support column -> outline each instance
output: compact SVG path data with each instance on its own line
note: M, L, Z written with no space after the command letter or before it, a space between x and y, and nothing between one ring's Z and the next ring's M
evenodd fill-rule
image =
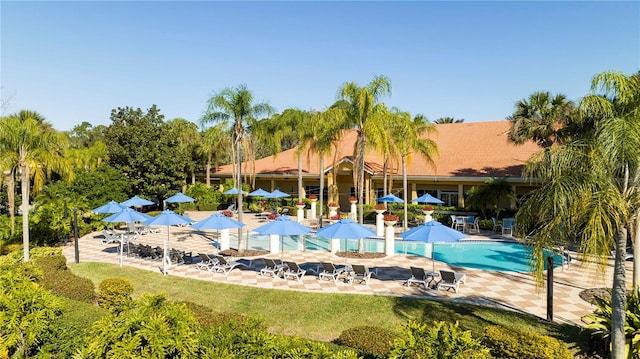
M317 219L317 200L313 200L312 198L310 206L311 212L311 218L309 218L313 220Z
M340 248L340 239L335 239L335 238L330 240L331 246L331 253L335 253L334 254L338 252Z
M279 235L269 235L270 251L271 254L276 254L280 252L280 246Z
M384 211L378 211L377 209L376 214L376 235L380 237L384 236L384 219L383 221L384 215Z
M459 184L458 187L458 207L463 208L465 207L464 198L464 186L463 184Z
M220 230L219 242L220 248L221 251L230 249L230 230L228 229L224 229Z
M395 253L395 237L394 239L395 233L394 226L386 226L385 231L385 254L388 256L393 256Z

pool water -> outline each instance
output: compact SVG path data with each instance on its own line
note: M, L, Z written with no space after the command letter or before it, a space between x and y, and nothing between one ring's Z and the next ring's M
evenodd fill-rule
M531 272L530 261L531 249L522 244L507 242L478 242L464 241L452 243L427 243L418 241L396 240L394 249L397 254L411 255L431 258L454 266L503 272ZM330 251L330 240L311 233L297 236L279 236L280 244L284 251ZM269 249L269 236L252 234L249 238L248 249ZM384 253L384 240L370 238L362 241L364 251ZM358 251L360 240L340 240L340 251ZM563 262L561 256L557 255L554 262L557 267Z
M531 268L530 263L531 249L522 244L505 242L489 242L485 243L473 242L459 242L457 243L450 243L434 244L434 256L435 260L445 262L451 265L456 266L486 270L505 272L530 272ZM554 259L555 265L560 265L562 259L558 254Z

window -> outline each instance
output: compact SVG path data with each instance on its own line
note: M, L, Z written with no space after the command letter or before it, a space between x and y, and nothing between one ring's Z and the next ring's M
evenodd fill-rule
M445 206L458 206L458 192L456 191L441 191L439 197L444 203Z

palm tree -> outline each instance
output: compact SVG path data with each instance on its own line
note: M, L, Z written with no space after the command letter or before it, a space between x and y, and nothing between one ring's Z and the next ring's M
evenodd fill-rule
M423 156L427 164L434 165L434 161L433 156L438 153L437 145L433 140L424 138L425 135L431 134L437 131L434 125L428 122L424 115L417 115L413 119L409 113L394 109L393 111L395 119L391 125L391 138L401 158L402 164L404 211L403 227L406 230L408 226L408 191L406 170L407 162L411 160L413 153L417 153Z
M513 124L509 133L509 139L516 144L521 144L531 140L535 141L540 147L547 148L553 144L562 141L565 137L564 130L566 125L572 122L572 117L575 112L575 105L570 101L568 101L565 95L561 94L553 96L548 92L535 92L526 99L520 100L516 105L516 110L508 119Z
M264 114L271 114L275 110L267 103L260 103L254 104L254 99L252 93L247 89L246 85L241 85L236 88L230 87L212 95L208 102L208 106L206 114L202 118L203 123L211 122L232 121L233 133L233 139L235 146L236 178L235 185L238 190L237 204L238 208L238 220L242 222L243 205L242 182L242 148L246 127L255 122L257 117ZM239 241L238 246L239 251L243 251L242 230L240 227L239 232Z
M341 140L343 126L340 121L345 117L341 110L336 108L331 108L321 112L315 112L311 114L311 129L312 137L309 143L309 150L308 154L314 153L318 155L320 161L319 165L320 185L319 201L320 205L319 214L319 226L322 227L322 223L324 202L324 177L325 169L324 160L325 156L331 153L333 148L336 149L337 143ZM333 160L335 165L336 158L334 154ZM337 154L337 150L332 153Z
M376 76L367 86L361 87L352 82L345 83L339 88L337 96L338 102L333 106L344 110L347 121L345 123L348 127L357 129L357 139L355 147L354 180L355 187L358 194L359 208L359 222L363 224L364 179L365 157L367 148L374 147L379 144L385 143L386 138L383 117L387 111L385 106L379 102L382 97L391 93L391 81L385 76Z
M0 168L8 169L15 174L20 174L21 186L24 257L25 262L29 262L29 226L28 217L30 208L29 201L31 189L31 182L33 178L33 192L37 192L43 188L46 179L54 170L65 178L71 178L73 174L70 164L64 159L63 152L66 146L66 137L62 134L55 131L49 123L45 122L43 117L35 112L23 110L16 114L3 118L0 123Z
M464 121L464 119L455 119L452 117L441 117L443 118L439 118L434 121L435 124L442 124L459 123L463 123Z
M573 141L548 147L527 165L527 174L542 181L541 188L533 191L516 216L519 234L523 236L528 229L535 228L530 239L534 247L536 278L541 282L545 254L542 249L562 245L572 240L578 241L586 259L593 258L604 268L610 249L616 250L612 291L612 323L611 327L612 359L625 359L625 317L626 295L624 257L627 238L627 231L637 226L640 209L640 83L637 76L627 76L614 72L606 72L594 76L592 83L592 93L584 97L579 107L584 116L593 119L593 131L573 134ZM595 92L601 90L601 95Z
M260 121L259 124L263 122L270 124L268 131L262 131L266 136L262 137L269 137L275 146L276 154L282 149L282 143L284 139L295 139L296 153L298 161L298 197L300 201L305 197L302 182L302 154L306 149L308 143L311 139L313 135L311 128L311 114L307 111L291 108L286 110L281 114L277 115L266 121Z
M218 167L220 158L225 155L226 149L229 145L228 137L224 129L225 124L221 123L217 125L206 129L201 135L202 141L199 148L199 152L206 157L206 185L209 189L211 185L211 167L213 161L214 168Z

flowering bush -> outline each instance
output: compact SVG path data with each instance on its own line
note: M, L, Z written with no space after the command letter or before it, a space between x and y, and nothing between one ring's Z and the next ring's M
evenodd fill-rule
M305 204L305 203L301 201L297 201L299 202L296 202L296 206L304 206Z
M328 205L328 207L338 207L338 205L334 202L329 202Z
M308 198L311 200L316 200L318 197L316 195L312 194L311 196L310 194Z
M427 205L421 209L424 211L432 211L434 210L432 206L428 205Z
M385 222L386 221L398 221L399 219L399 217L397 215L393 214L385 214L383 218Z
M337 214L332 216L329 218L332 220L340 220L341 218L339 214Z
M276 213L271 213L268 215L268 219L271 220L275 220L278 216L278 214Z
M223 213L222 214L227 217L233 217L233 213L231 211L225 210L221 212Z
M375 211L376 210L386 210L387 208L385 204L383 203L379 203L377 204L373 207Z
M349 199L349 201L357 201L357 197L353 196L350 196Z

